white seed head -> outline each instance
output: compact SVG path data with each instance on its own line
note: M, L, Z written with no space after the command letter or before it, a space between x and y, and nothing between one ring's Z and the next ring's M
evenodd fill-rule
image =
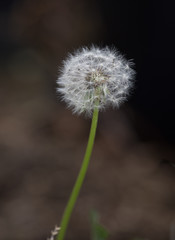
M62 99L67 103L68 107L72 108L74 113L80 114L84 112L88 115L91 115L95 107L101 110L110 105L117 107L127 98L129 92L133 85L133 80L135 72L131 67L132 63L131 61L127 61L118 51L112 49L112 50L107 47L102 49L95 47L90 48L83 48L79 50L72 55L71 54L64 63L62 70L62 72L57 81L58 85L57 91L62 94Z

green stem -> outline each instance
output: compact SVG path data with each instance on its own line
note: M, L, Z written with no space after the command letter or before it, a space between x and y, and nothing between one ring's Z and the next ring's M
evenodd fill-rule
M61 228L58 234L57 239L58 240L63 240L65 235L66 231L71 215L73 209L78 196L85 177L89 163L93 147L96 131L98 119L98 115L99 111L97 108L95 108L93 114L90 132L87 146L85 154L80 171L75 184L73 188L72 192L66 207L63 215L60 227Z

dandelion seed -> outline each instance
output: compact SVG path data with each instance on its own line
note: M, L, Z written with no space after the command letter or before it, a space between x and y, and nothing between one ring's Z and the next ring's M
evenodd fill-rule
M51 232L51 237L46 240L55 240L56 236L57 236L60 229L60 227L55 226L54 230L52 231Z
M133 62L128 61L120 54L116 50L111 50L107 47L102 49L94 47L90 48L83 48L79 50L74 54L69 56L67 60L64 63L62 70L62 72L57 81L58 85L57 91L62 94L62 99L67 103L68 107L72 108L74 113L80 114L84 112L88 115L92 115L95 106L100 110L102 110L107 106L111 105L114 107L119 107L122 102L125 101L133 85L133 80L135 72L131 67Z

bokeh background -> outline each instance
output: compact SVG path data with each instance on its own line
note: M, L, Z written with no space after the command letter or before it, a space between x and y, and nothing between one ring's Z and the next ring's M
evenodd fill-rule
M68 228L67 240L90 240L89 214L92 209L96 209L100 216L100 221L110 232L109 240L130 240L134 239L161 240L175 240L175 151L174 147L175 139L175 113L174 90L175 86L174 61L174 44L175 40L174 33L175 22L173 1L168 1L90 0L7 0L0 3L0 122L0 240L43 240L50 236L50 231L60 223L61 217L81 164L86 145L90 123L89 119L72 115L71 111L67 109L56 94L56 81L61 63L68 53L80 47L95 44L101 46L109 45L117 48L129 59L134 59L137 74L136 78L135 89L127 103L118 110L108 109L100 117L95 146L88 173Z

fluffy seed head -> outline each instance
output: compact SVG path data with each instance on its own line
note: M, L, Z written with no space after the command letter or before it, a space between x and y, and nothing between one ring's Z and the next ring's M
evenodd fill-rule
M95 107L100 110L104 109L106 106L110 105L118 107L126 99L133 84L134 71L131 67L132 63L127 61L124 57L115 50L112 50L107 47L102 49L95 47L90 48L83 48L79 50L72 55L71 54L64 63L62 70L62 72L57 81L58 85L57 91L62 94L63 100L67 103L68 107L72 108L74 113L80 114L84 112L88 115L91 115Z

